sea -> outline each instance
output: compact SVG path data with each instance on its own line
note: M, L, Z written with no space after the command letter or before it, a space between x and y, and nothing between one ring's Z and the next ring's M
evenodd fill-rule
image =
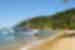
M35 33L33 32L0 32L0 50L5 50L3 48L16 47L16 46L20 47L25 45L25 43L26 45L28 41L31 42L32 42L32 39L33 41L34 44L35 42L34 41L36 41L31 38L33 38L33 35L37 33L39 35L38 38L41 37L39 38L43 37L47 37L52 35L56 33L52 31L53 32L41 31L40 31ZM34 38L35 38L35 37L34 36ZM6 50L7 50L7 49L6 48Z

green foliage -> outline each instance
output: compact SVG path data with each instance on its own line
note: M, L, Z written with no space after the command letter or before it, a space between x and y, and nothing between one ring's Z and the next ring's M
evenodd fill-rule
M30 27L35 28L43 29L47 27L47 28L60 29L58 28L65 29L63 28L75 29L75 9L70 9L72 10L68 10L61 12L57 13L51 16L41 16L34 18L33 18L26 22L23 22L19 25L22 27L26 25L28 22L30 25Z

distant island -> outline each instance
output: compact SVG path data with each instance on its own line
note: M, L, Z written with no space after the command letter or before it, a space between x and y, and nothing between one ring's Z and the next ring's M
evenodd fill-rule
M38 16L27 21L24 21L17 25L16 24L16 28L19 27L21 28L22 26L22 28L27 27L34 29L67 29L65 28L70 29L75 29L75 9L73 7L72 9L66 10L62 12L57 12L56 14L48 16Z

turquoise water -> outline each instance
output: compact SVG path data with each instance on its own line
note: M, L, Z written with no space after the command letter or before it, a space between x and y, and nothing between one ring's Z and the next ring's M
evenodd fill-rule
M16 39L14 35L15 34L7 33L0 32L0 48L7 47L10 45L11 45L17 41L14 39Z
M26 41L28 40L32 41L32 36L35 34L32 32L16 32L18 33L10 32L0 32L0 48L8 47L13 46L22 45L20 44L25 45ZM55 32L51 32L43 31L39 31L37 34L39 35L38 38L51 36L51 35L55 34Z
M10 32L0 32L0 48L3 48L8 47L14 45L15 46L19 44L24 44L25 42L25 41L33 39L32 38L32 33L30 32L16 32L18 33Z

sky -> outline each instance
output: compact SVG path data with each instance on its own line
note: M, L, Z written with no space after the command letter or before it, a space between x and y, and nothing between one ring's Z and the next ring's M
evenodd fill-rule
M44 15L48 15L56 13L56 12L65 10L71 8L75 8L75 0L70 0L67 2L65 4L63 0L0 0L0 27L11 27L20 22L23 20L26 20L36 16Z

